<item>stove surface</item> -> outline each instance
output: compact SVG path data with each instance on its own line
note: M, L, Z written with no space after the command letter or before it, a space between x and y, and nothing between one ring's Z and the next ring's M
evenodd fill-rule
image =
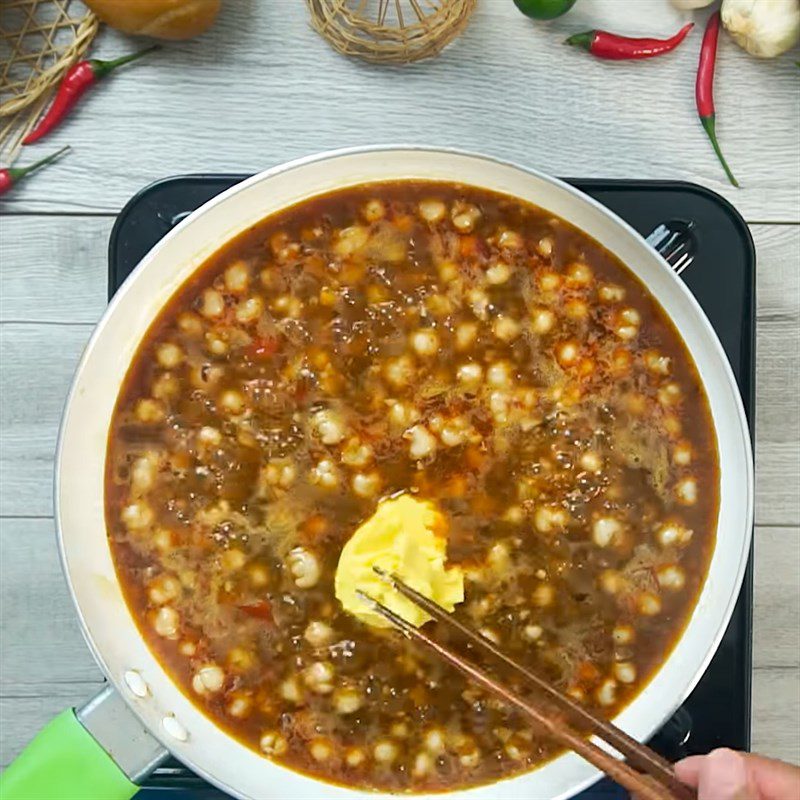
M754 412L755 253L748 228L735 209L720 196L693 184L678 182L579 180L567 180L618 214L646 237L661 225L681 235L694 258L680 274L710 319L732 364L752 431ZM670 760L724 746L736 749L750 749L750 725L752 614L752 558L726 635L708 669L690 697L651 740L650 744ZM190 175L165 179L142 190L123 208L112 231L109 249L109 298L161 237L200 205L246 177L242 175ZM147 781L136 798L147 800L220 800L225 796L174 761L159 768ZM579 800L623 798L627 793L606 779L579 795Z

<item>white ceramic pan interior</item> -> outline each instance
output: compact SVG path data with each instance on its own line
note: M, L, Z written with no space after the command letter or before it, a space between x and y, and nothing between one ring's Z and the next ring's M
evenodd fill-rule
M106 538L103 495L104 465L109 424L119 388L139 342L161 307L206 258L233 236L272 213L314 195L365 182L408 178L456 181L514 195L552 212L584 230L617 256L648 286L680 331L707 390L718 438L721 475L719 523L710 571L692 618L671 656L637 698L619 716L615 722L638 740L646 740L688 695L709 662L727 626L744 574L752 528L753 476L749 437L741 402L727 359L711 326L684 284L629 226L599 204L564 183L514 165L460 152L414 148L382 148L336 152L297 161L250 178L207 203L173 230L144 259L116 295L92 337L80 363L64 415L57 459L56 502L62 560L88 643L107 674L147 726L183 763L227 792L239 798L306 798L320 800L376 795L322 783L270 762L231 738L204 716L169 678L144 643L123 598ZM570 796L599 777L596 771L571 752L528 774L490 785L454 793L464 800L559 798ZM129 669L137 669L151 689L144 699L132 696L121 677ZM171 714L189 731L186 742L169 737L161 721Z

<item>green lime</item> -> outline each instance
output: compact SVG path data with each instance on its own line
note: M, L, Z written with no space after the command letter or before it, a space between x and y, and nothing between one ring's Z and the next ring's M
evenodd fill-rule
M514 0L515 4L522 13L531 18L542 20L548 20L556 18L564 14L571 9L576 0Z

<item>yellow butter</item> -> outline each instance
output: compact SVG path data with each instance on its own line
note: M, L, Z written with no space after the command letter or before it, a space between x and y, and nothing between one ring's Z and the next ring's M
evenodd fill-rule
M357 596L356 590L362 591L380 602L415 626L421 626L431 617L395 590L372 569L377 566L402 578L407 584L450 611L464 599L463 571L458 567L446 568L447 526L446 520L433 504L407 495L401 495L381 502L375 513L358 528L342 550L335 577L335 594L346 610L367 624L385 628L391 625Z

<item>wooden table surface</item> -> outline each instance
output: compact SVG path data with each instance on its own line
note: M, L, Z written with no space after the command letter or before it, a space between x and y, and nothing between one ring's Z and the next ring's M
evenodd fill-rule
M800 763L800 317L800 83L795 52L776 61L755 61L725 37L721 42L717 74L718 133L742 189L729 187L694 114L693 87L700 30L670 57L632 64L601 63L560 44L566 33L601 25L625 32L670 32L689 16L662 0L582 0L568 16L550 25L527 22L508 0L482 0L466 33L438 59L410 67L370 66L335 54L311 28L301 0L229 1L214 31L197 41L174 45L112 79L92 94L65 127L33 152L39 155L71 142L74 153L0 202L0 765L8 764L26 740L54 713L91 695L103 679L82 639L59 567L54 536L51 483L58 421L76 361L106 303L106 246L116 212L135 191L159 177L186 172L250 172L305 154L348 145L403 142L456 146L500 156L556 174L582 177L683 179L705 185L729 198L749 222L758 252L757 472L753 745L756 750ZM105 30L94 53L112 57L136 44Z

